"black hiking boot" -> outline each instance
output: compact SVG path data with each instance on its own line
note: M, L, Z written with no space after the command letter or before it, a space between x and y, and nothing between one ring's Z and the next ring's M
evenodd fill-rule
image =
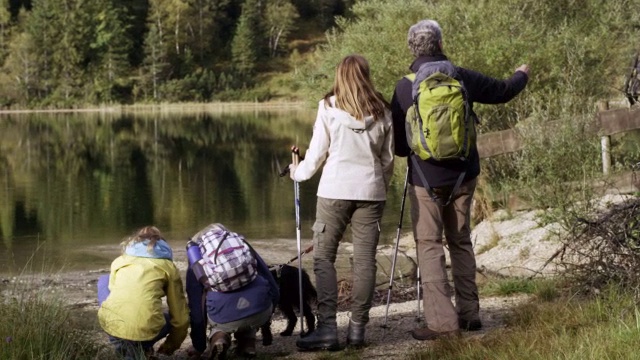
M305 351L326 350L335 351L340 349L340 344L338 340L337 329L337 325L330 325L320 324L315 331L303 338L301 338L296 341L296 345L300 351Z
M459 326L460 330L465 331L477 331L481 329L482 329L482 324L480 320L478 319L471 320L467 320L460 318L459 321Z
M356 322L352 320L349 320L347 335L347 345L351 347L359 348L365 346L364 336L365 338L365 324Z

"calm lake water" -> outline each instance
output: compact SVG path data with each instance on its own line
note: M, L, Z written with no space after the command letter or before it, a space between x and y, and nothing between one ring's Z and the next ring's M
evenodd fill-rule
M130 113L22 114L0 115L0 273L14 273L26 270L87 269L108 267L113 258L113 251L122 239L140 227L151 224L158 226L174 248L182 248L189 237L209 223L220 222L263 248L274 242L291 244L288 258L296 255L295 211L293 182L287 177L278 177L279 168L291 163L290 146L297 143L304 153L311 137L315 110L259 111L228 113ZM311 244L311 227L315 214L315 195L320 173L300 185L303 249ZM404 178L398 176L393 181L384 218L382 243L394 243ZM398 159L397 166L404 166L404 159Z

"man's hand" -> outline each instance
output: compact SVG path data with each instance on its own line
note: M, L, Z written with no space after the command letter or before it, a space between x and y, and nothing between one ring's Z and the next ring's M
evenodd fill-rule
M520 66L514 71L520 71L528 75L529 73L529 66L526 64L524 64Z

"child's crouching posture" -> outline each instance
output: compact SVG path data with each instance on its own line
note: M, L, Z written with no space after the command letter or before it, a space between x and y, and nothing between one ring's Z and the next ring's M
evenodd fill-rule
M169 355L179 348L187 334L189 323L189 314L183 290L183 286L179 272L172 260L172 250L156 227L148 226L141 229L134 235L122 243L123 254L114 260L111 265L110 275L103 275L98 282L98 298L100 305L98 316L100 325L109 336L109 340L115 347L116 351L127 359L138 359L143 355L149 358L154 352L153 346L156 342L166 337L165 341L158 349L159 353ZM169 313L164 312L162 298L166 296Z

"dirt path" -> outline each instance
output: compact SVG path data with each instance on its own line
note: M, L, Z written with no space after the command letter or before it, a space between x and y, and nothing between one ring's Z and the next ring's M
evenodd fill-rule
M107 273L106 269L92 271L72 272L50 275L32 275L21 277L4 278L0 276L0 298L20 297L31 292L44 293L62 297L73 309L78 321L84 323L85 327L91 328L96 337L106 342L106 336L101 331L97 322L96 280L99 275ZM430 343L413 340L409 332L413 329L425 323L416 321L417 301L392 302L413 297L410 295L393 298L389 309L386 329L381 328L384 323L386 296L383 301L378 297L378 305L371 310L371 320L366 329L366 337L368 346L361 350L361 358L403 358L403 354L428 347ZM276 318L272 325L274 340L272 346L262 346L259 333L257 344L257 352L269 358L286 359L319 359L327 355L322 352L298 352L295 346L299 325L292 337L282 337L277 334L285 328L285 321L276 312ZM509 298L481 298L481 317L484 327L482 331L467 333L464 336L480 336L489 331L503 326L505 316L510 308L526 300L526 295ZM340 341L344 345L346 338L346 332L349 316L348 312L339 312L338 321ZM192 345L188 336L180 349L172 357L161 357L161 359L188 359L186 350Z

